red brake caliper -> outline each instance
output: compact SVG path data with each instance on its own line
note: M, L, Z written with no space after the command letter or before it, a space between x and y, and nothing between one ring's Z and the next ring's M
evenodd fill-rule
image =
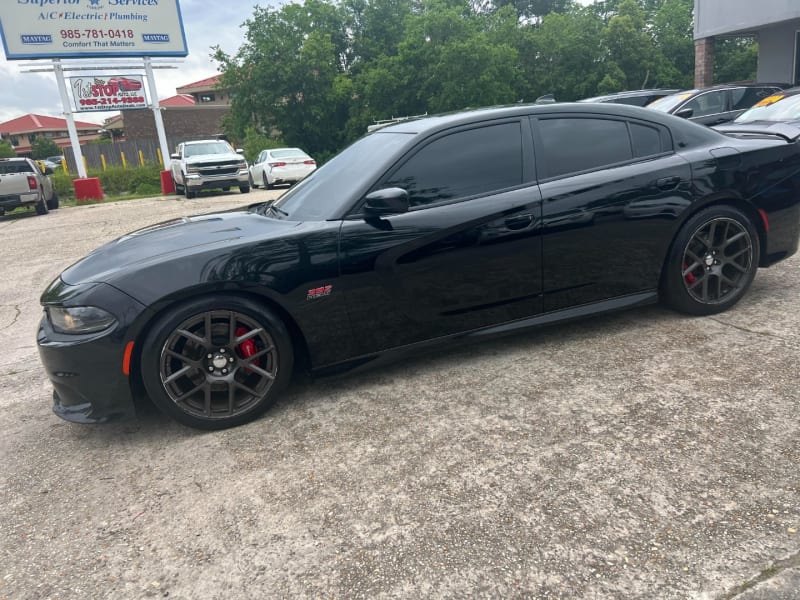
M246 340L236 347L236 351L240 358L246 359L251 357L257 353L257 348L253 338ZM239 326L236 330L236 336L240 337L248 333L248 329Z
M685 275L685 281L690 285L694 284L697 278L693 275L694 274L690 272ZM683 263L683 268L685 271L688 267L688 263Z

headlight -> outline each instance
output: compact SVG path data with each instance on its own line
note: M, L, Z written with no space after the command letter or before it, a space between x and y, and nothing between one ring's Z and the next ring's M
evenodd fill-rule
M78 307L55 307L51 306L46 308L49 320L56 332L67 334L81 334L102 331L115 323L116 319L108 312L99 308L90 306Z

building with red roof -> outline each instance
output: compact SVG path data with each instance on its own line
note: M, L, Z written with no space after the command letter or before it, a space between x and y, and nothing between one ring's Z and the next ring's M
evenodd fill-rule
M177 88L176 91L179 95L190 95L195 99L196 105L204 104L228 106L232 103L230 93L220 87L221 74L220 74L195 82Z
M28 114L0 124L0 139L10 142L19 156L30 153L32 145L37 137L48 137L60 147L65 148L70 147L70 142L66 119L55 117L33 114ZM97 139L100 133L101 126L95 123L76 121L79 140L83 143Z

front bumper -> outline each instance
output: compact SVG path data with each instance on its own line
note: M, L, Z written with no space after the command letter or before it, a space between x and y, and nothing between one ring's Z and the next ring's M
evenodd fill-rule
M249 171L246 169L240 169L236 174L218 175L209 175L187 174L185 178L185 185L190 189L195 190L239 186L249 186Z
M130 378L123 373L129 319L143 311L144 307L128 296L110 286L103 284L92 286L87 293L74 294L75 286L69 286L58 280L44 293L43 303L71 305L89 304L108 308L118 319L118 323L103 332L81 335L60 334L54 330L46 316L42 318L37 334L37 345L42 363L53 386L53 412L64 420L80 423L105 423L133 417L135 412ZM63 298L64 302L53 302L58 297Z

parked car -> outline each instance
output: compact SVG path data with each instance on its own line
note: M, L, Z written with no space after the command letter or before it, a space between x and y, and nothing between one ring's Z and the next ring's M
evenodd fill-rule
M800 125L800 87L797 87L781 91L762 100L753 107L744 112L732 122L715 127L720 131L729 134L734 134L763 136L767 132L774 135L791 138L794 134L794 128ZM790 124L794 127L785 128L784 124Z
M113 77L108 80L108 85L116 85L119 90L123 92L132 91L137 91L141 89L142 85L140 81L126 77Z
M56 155L50 156L45 158L44 160L52 165L56 166L52 168L58 167L62 167L65 157L62 155Z
M758 271L797 252L800 228L800 126L791 142L775 137L741 140L657 111L616 104L571 103L482 109L401 122L368 133L276 200L232 211L182 218L151 226L107 244L65 270L41 295L44 312L37 339L41 359L54 388L54 411L68 421L104 422L133 414L133 390L143 389L164 412L188 426L215 429L241 424L264 412L289 382L295 365L307 366L315 376L340 373L461 340L477 340L660 300L690 315L710 315L726 310L742 299Z
M605 102L625 104L636 106L645 106L658 99L681 91L677 89L644 89L642 90L633 90L597 96L578 100L578 102Z
M315 160L299 148L277 148L263 150L249 169L251 186L256 187L262 185L266 188L271 189L279 184L292 184L302 180L317 168Z
M242 150L235 150L224 140L201 140L180 143L171 158L171 174L176 192L184 194L187 199L195 197L200 190L218 188L226 192L237 185L241 193L250 193L250 187L247 161L241 156Z
M59 208L59 199L51 181L47 174L53 172L48 167L42 168L34 161L27 158L19 157L17 158L0 158L0 215L17 208L25 206L35 208L37 214L42 215L47 214L50 210Z
M688 90L660 98L647 105L648 108L682 117L707 126L712 126L731 121L762 99L781 90L782 86L778 84L734 84L732 85L720 85L708 88Z

